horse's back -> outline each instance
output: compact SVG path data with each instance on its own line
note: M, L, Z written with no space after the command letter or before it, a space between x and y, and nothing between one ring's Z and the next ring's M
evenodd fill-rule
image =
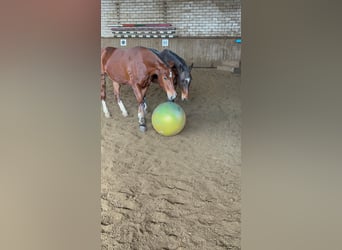
M129 61L137 61L142 60L145 56L146 58L151 57L152 54L150 50L144 47L140 46L135 46L137 47L128 48L124 48L106 47L102 49L101 50L101 56L103 60L107 60L110 58L120 58L122 62L122 63L127 63L127 61L125 62L125 59L129 59Z
M154 53L147 48L140 46L129 48L124 48L106 47L102 49L101 57L101 61L102 71L110 75L113 80L117 80L119 82L127 82L133 78L139 81L145 79L149 72L155 72L155 68L165 67L167 67Z

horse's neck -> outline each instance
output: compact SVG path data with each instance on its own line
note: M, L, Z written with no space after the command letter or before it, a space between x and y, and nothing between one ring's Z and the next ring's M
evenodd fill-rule
M176 63L175 61L175 67L179 75L183 72L186 71L186 70L182 64L177 61Z
M176 64L176 69L177 67L178 72L184 72L185 70L183 66L181 65L183 64L178 64L180 63Z
M176 54L171 51L168 51L168 56L172 59L181 67L183 66L184 68L186 65L186 64L184 60ZM184 69L183 71L185 71Z
M159 75L160 75L162 70L163 70L162 64L155 64L155 65L151 71L149 75L151 75L152 78L152 75L157 75L159 79Z

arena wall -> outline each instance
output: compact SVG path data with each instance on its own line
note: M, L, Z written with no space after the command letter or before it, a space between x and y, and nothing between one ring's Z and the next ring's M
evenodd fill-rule
M224 61L239 61L241 53L241 44L236 43L235 39L229 38L174 38L169 40L169 45L167 48L170 49L185 59L188 64L194 63L194 67L215 67L219 65ZM162 45L162 38L155 39L153 38L126 38L127 47L143 46L160 50L164 48ZM116 47L120 47L120 38L102 38L101 43L102 47L111 46Z
M102 47L107 46L121 47L120 42L121 39L126 39L126 47L141 46L152 47L158 49L169 48L184 58L189 64L193 62L196 67L215 67L223 61L239 61L241 52L241 44L235 42L237 38L241 38L241 0L195 0L191 1L177 0L148 0L136 1L114 0L101 0L101 43ZM157 23L164 24L168 23L175 27L175 33L173 38L168 38L168 46L162 46L162 38L149 38L115 37L111 29L112 25L133 24L155 24Z

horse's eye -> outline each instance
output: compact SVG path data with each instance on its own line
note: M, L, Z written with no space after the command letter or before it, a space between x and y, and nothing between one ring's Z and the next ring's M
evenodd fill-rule
M167 80L167 77L164 76L163 79L166 80Z

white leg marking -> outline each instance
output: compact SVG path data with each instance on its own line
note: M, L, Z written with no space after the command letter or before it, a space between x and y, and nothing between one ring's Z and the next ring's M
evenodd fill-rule
M144 102L144 109L145 115L147 112L147 104L145 100Z
M103 99L101 102L102 102L102 106L104 114L106 118L110 118L110 114L107 107L106 103Z
M142 112L138 112L138 118L139 120L144 117L144 114Z
M138 120L139 124L145 124L144 116L143 112L138 112Z
M120 100L118 103L119 106L123 116L126 117L128 116L128 113L122 101Z

